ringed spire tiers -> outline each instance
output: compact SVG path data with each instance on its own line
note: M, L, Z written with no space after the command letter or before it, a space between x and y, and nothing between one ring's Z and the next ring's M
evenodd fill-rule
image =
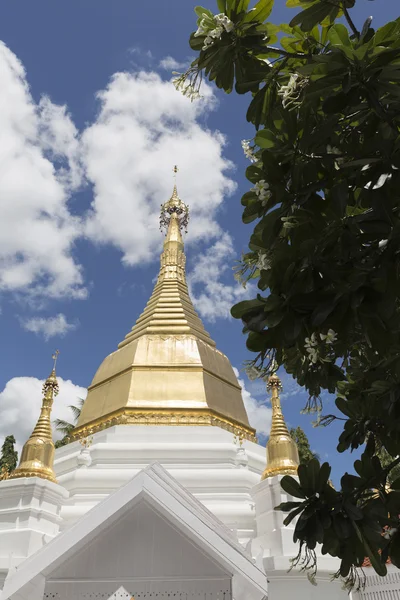
M76 427L70 439L77 439L116 424L183 425L212 425L224 428L249 439L255 440L255 431L249 424L241 394L241 390L228 358L218 350L194 308L188 292L185 270L186 259L181 231L186 231L189 219L189 207L179 198L176 181L170 199L161 206L160 228L166 232L158 277L152 294L144 310L131 330L119 344L117 350L105 358L94 377Z
M270 434L267 444L267 465L262 476L262 480L275 475L296 475L299 463L299 458L297 446L295 442L290 435L283 416L281 406L279 394L282 388L281 380L274 374L269 377L267 384L267 390L271 391L272 413L272 420Z
M56 375L56 363L59 352L57 350L53 356L54 362L53 368L49 376L44 383L42 388L43 396L42 406L40 415L36 425L30 437L24 445L22 451L19 465L10 475L9 479L29 477L38 477L56 482L56 476L53 468L55 448L52 435L51 418L51 413L54 397L58 394L59 388Z

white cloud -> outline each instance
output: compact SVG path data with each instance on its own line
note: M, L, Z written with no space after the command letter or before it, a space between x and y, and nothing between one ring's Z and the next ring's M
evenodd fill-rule
M157 257L162 243L158 230L159 206L171 196L173 164L179 165L178 185L179 195L190 205L192 217L186 243L201 239L215 243L200 257L191 278L200 312L212 320L228 316L231 304L246 295L240 286L224 284L220 276L230 267L223 262L234 258L231 236L222 231L216 219L218 210L225 197L235 192L236 183L228 176L234 165L223 155L226 139L220 132L210 130L202 123L205 116L218 105L210 86L202 86L203 99L193 103L176 91L170 81L164 81L156 72L115 73L106 88L98 93L100 109L95 121L79 134L65 106L54 105L46 95L36 104L31 96L22 64L4 44L0 43L0 126L2 133L0 152L0 196L5 200L0 203L0 292L10 292L30 301L30 305L42 308L47 298L85 298L87 294L82 267L74 257L75 242L83 236L98 244L110 244L120 249L125 265L140 265ZM67 204L75 191L87 181L93 184L93 202L88 213L79 214L79 206L71 213ZM34 318L25 321L25 327L48 336L65 331L71 326L58 315L58 321ZM163 65L172 65L173 57L165 57ZM203 271L207 265L212 267L212 273Z
M266 436L269 436L271 424L272 408L254 398L246 388L244 380L239 378L239 372L237 368L233 367L236 377L238 378L239 384L242 388L242 396L249 420L251 426L255 428L258 434Z
M32 432L39 416L42 403L42 386L45 381L30 377L15 377L8 381L3 391L0 392L0 409L1 413L0 430L0 443L5 436L13 434L17 442L17 447L19 451ZM86 399L87 389L76 385L71 381L58 377L58 381L60 390L54 401L52 413L52 420L59 418L69 422L73 421L73 415L68 406L79 404L79 398ZM55 431L53 439L59 439L63 436Z
M0 291L24 292L36 296L60 297L66 295L77 298L85 295L80 267L72 256L73 244L81 231L79 219L71 215L67 206L68 194L71 187L76 188L80 182L80 174L75 155L77 150L77 132L65 108L53 105L48 98L43 98L39 106L34 103L26 79L26 74L20 60L0 41L0 79L2 83L0 97L0 129L2 133L2 142L0 146L0 263Z
M201 316L209 321L213 322L218 318L229 318L232 305L252 296L252 286L248 286L245 290L233 277L232 267L236 256L231 236L225 231L218 240L203 253L198 255L194 266L188 276L188 282L194 304ZM223 279L229 274L231 283L224 283Z
M35 317L20 321L23 327L23 328L29 331L43 336L46 341L53 337L58 336L63 337L70 331L76 329L77 325L76 323L68 323L66 316L62 313L60 313L55 316L46 318L44 317Z
M202 127L198 120L216 106L216 100L209 87L203 87L204 99L193 103L176 91L171 82L162 80L158 74L144 71L137 73L118 73L113 76L107 88L98 94L100 110L97 120L83 134L83 158L88 179L94 184L94 199L91 213L87 221L86 233L96 243L111 243L122 251L124 264L135 265L152 259L159 253L161 244L158 229L159 206L170 197L172 190L172 169L174 164L179 165L178 186L179 194L190 205L192 216L188 239L211 238L221 234L215 218L217 209L225 197L235 191L236 185L226 174L234 165L222 155L225 139L222 134Z
M188 63L186 62L180 62L175 59L171 56L167 56L161 60L159 64L159 67L165 70L171 71L179 69L183 69L187 67Z

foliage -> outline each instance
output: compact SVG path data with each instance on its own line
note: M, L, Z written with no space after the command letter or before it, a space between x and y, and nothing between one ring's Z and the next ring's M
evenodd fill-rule
M318 457L316 453L311 450L308 438L303 429L299 425L298 427L290 429L290 434L292 438L296 443L299 454L300 464L306 464L311 460Z
M55 419L54 422L57 431L61 432L63 435L63 437L55 442L55 447L58 448L63 446L69 443L70 439L70 435L75 427L78 420L84 403L84 399L79 399L78 406L72 405L68 407L72 411L73 415L74 423L69 422L61 419Z
M192 99L196 97L203 75L227 93L251 94L246 119L255 126L255 139L242 142L243 150L252 163L245 172L251 188L242 197L244 223L255 223L248 250L235 276L245 284L249 277L256 280L260 291L255 298L233 306L232 316L243 320L248 349L257 354L252 364L263 378L281 364L310 393L306 410L321 410L321 392L336 393L337 414L318 419L323 426L340 417L344 423L337 450L353 450L374 439L391 457L400 455L400 251L399 191L400 187L400 18L374 31L369 17L359 31L349 13L357 0L287 0L287 6L300 9L289 24L275 25L268 21L275 0L260 0L249 10L249 0L217 0L219 15L197 6L198 30L190 36L190 47L198 53L189 70L174 81ZM341 559L340 574L352 583L353 567L361 564L365 552L380 575L386 572L384 557L389 554L394 564L400 565L400 538L397 534L400 496L395 479L393 492L385 492L386 481L396 461L383 468L370 443L355 466L357 476L344 475L340 493L323 486L318 492L306 482L305 473L325 473L329 467L317 468L315 460L302 467L298 493L304 497L296 530L303 552L313 552L316 541L322 542L325 551ZM390 540L380 535L385 524L395 532Z
M395 457L390 456L388 452L382 447L376 451L377 458L378 457L383 468L387 468L395 459ZM400 464L398 464L392 468L388 474L387 481L390 486L395 480L400 479Z
M6 436L2 446L0 460L0 473L7 470L7 474L11 473L16 467L18 463L18 452L14 449L14 445L16 442L14 435Z

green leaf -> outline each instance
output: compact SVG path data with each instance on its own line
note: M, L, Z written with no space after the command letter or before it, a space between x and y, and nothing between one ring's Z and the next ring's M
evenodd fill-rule
M260 147L265 149L269 149L274 147L276 140L276 136L270 129L264 129L260 131L259 130L255 138L255 143Z
M254 7L254 8L249 11L246 15L243 20L244 23L249 22L255 22L257 21L263 23L271 13L274 4L274 0L259 0Z
M305 495L300 486L297 480L290 476L286 475L282 479L280 483L283 490L288 494L294 497L299 498L305 498Z
M208 9L201 6L196 6L194 9L194 10L196 14L199 18L202 18L204 14L205 14L212 19L213 19L214 16L212 12Z
M329 114L342 112L344 108L348 105L349 101L348 95L341 91L336 94L329 96L324 102L322 108L325 113Z
M322 325L330 314L332 313L336 306L336 302L334 298L326 302L320 302L312 313L311 318L312 325L315 327Z
M323 21L331 13L332 7L329 3L321 1L314 4L305 10L301 12L292 19L289 24L292 27L299 25L303 31L311 31L315 26Z
M231 316L237 319L242 318L245 314L257 309L263 310L265 305L265 301L261 301L257 299L252 300L246 300L238 303L231 308Z
M343 24L337 23L329 28L328 35L328 39L333 46L345 46L351 48L352 46L347 28Z
M377 573L381 576L385 576L387 573L387 569L385 564L383 563L376 547L374 547L367 541L365 537L363 537L363 541L367 556L370 558L371 564Z
M392 540L390 546L389 553L392 563L398 568L400 568L400 536L398 533Z
M299 502L283 502L278 506L273 509L275 510L279 510L285 512L289 512L294 509L299 507L299 506L303 504Z
M266 347L265 340L265 336L262 334L257 332L251 331L248 336L246 343L247 348L253 352L258 352L265 351Z
M226 13L227 5L227 4L226 0L217 0L217 5L220 13Z
M318 476L317 486L317 490L318 492L322 491L325 486L328 482L331 471L331 466L326 462L321 465Z
M298 508L289 513L289 515L283 520L283 524L286 526L288 526L295 517L303 511L303 502Z

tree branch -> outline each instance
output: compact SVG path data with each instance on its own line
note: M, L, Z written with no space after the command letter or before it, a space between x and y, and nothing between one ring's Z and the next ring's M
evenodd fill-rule
M270 52L273 52L278 53L286 57L291 58L306 58L310 56L309 54L299 53L294 53L288 52L280 48L271 46L265 46L265 49Z
M342 3L342 7L344 14L344 15L354 35L358 37L359 38L360 37L360 33L359 32L355 26L354 22L352 20L347 8Z

